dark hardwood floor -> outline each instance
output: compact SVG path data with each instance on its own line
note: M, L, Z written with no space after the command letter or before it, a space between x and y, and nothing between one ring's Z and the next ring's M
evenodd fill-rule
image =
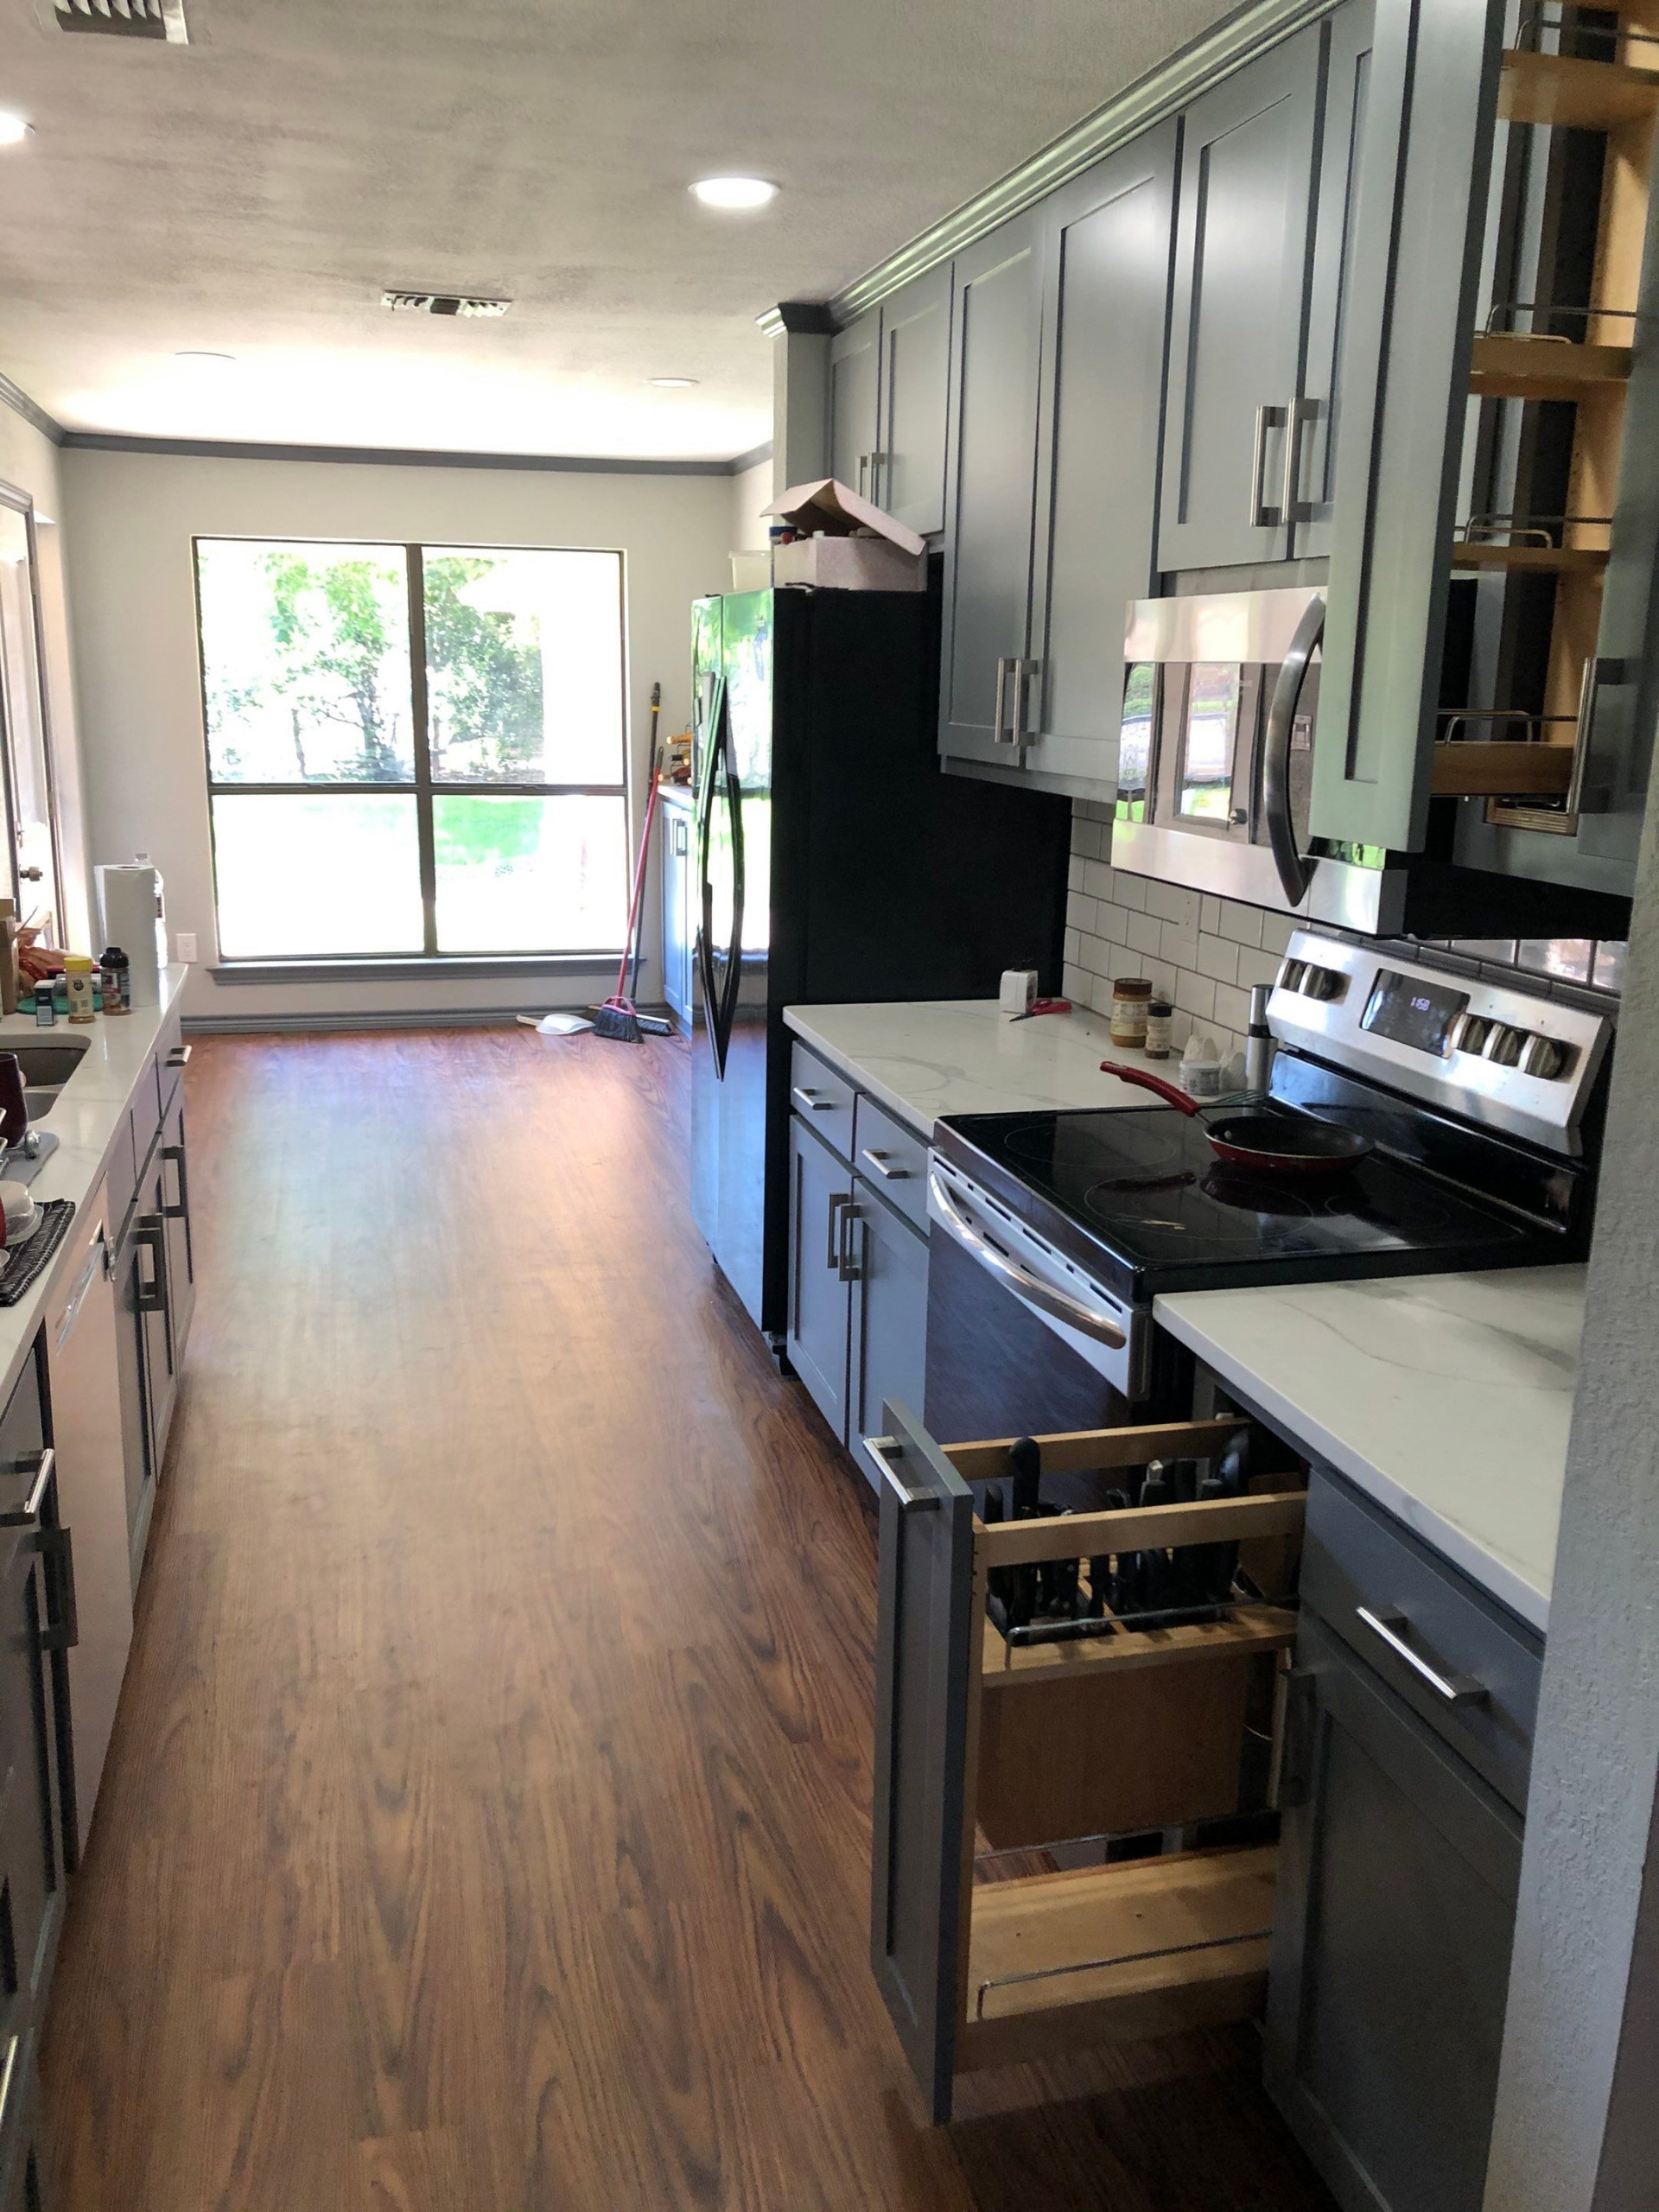
M42 2068L57 2212L663 2212L683 2206L761 2212L1311 2212L1327 2204L1259 2090L1249 2035L1193 2039L971 2082L950 2129L926 2127L866 1965L874 1535L869 1506L798 1385L781 1381L714 1273L685 1203L686 1046L549 1039L519 1030L200 1041L188 1087L201 1282L194 1336L111 1757L65 1933Z

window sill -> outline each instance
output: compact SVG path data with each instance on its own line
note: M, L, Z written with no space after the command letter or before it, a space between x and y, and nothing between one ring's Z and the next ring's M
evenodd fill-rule
M557 976L613 974L623 955L617 950L560 955L417 956L404 957L230 961L209 966L207 973L220 986L358 982L374 982L531 979ZM652 964L642 958L641 969Z

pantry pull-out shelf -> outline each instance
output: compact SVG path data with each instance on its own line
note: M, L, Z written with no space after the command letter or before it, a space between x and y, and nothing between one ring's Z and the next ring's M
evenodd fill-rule
M1252 2018L1264 2003L1276 1847L1200 1852L984 1885L974 1892L969 1941L968 2018L961 2031L957 2063L961 2071L1034 2059L1092 2043L1163 2035Z
M1650 69L1559 54L1508 49L1503 54L1498 112L1507 121L1547 126L1605 130L1653 115L1659 107L1659 73Z
M1633 354L1629 346L1583 343L1512 333L1482 333L1473 338L1471 365L1471 389L1478 397L1573 400L1621 388L1630 378Z

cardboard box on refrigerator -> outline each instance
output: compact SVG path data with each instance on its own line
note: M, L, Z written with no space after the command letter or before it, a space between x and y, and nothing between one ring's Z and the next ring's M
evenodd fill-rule
M772 577L775 585L801 584L833 588L919 592L926 588L926 541L836 480L823 480L789 489L763 512L793 525L800 534L791 543L773 545Z

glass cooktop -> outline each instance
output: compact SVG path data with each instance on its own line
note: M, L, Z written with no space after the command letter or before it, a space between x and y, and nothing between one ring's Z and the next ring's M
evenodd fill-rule
M1564 1256L1559 1238L1380 1152L1341 1173L1315 1176L1243 1173L1217 1160L1203 1125L1168 1106L1145 1109L950 1116L939 1124L938 1148L976 1182L1122 1293L1147 1300L1161 1291L1524 1264Z

